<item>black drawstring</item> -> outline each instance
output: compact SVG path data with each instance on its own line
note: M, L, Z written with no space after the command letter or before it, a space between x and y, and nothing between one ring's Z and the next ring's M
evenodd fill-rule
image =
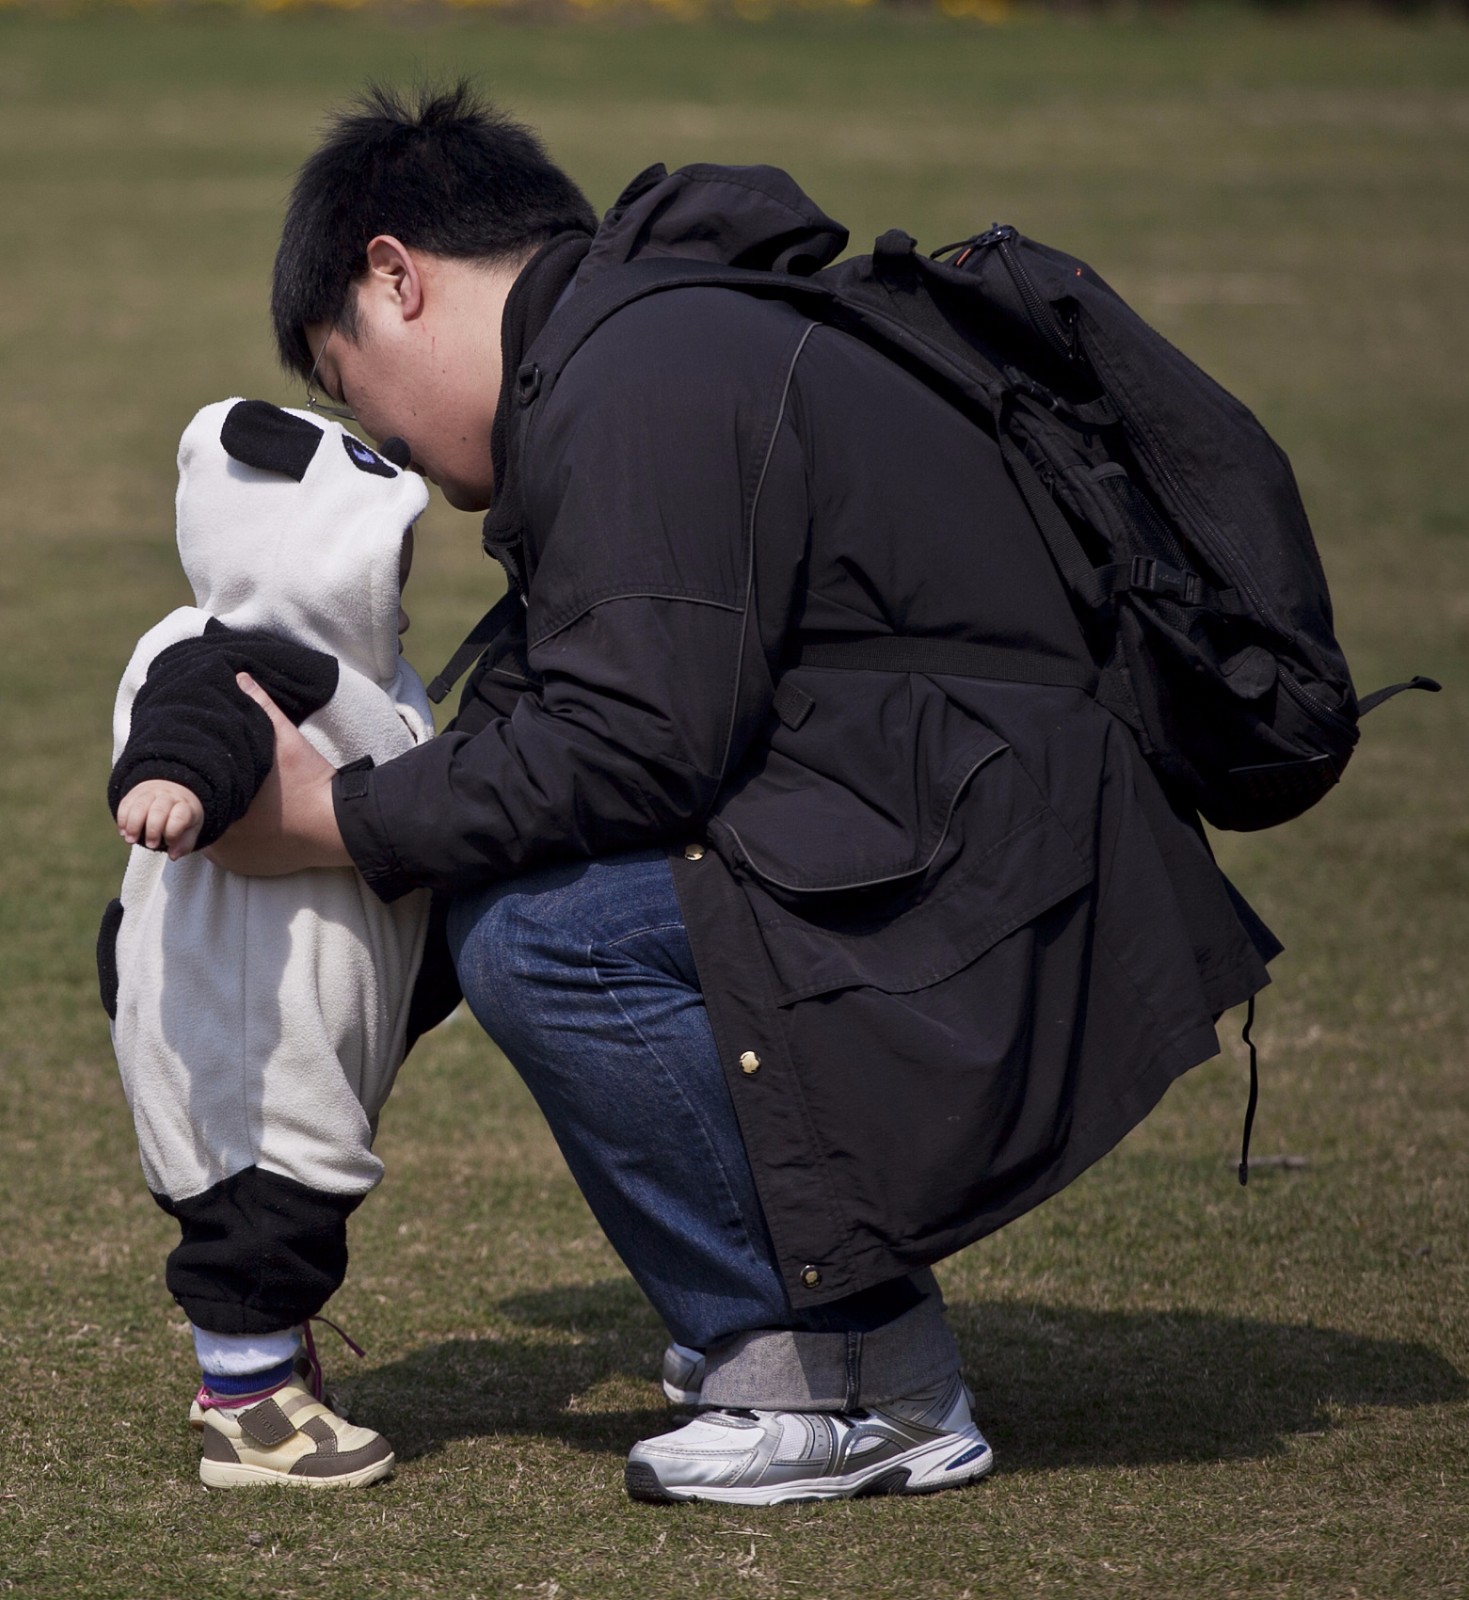
M1250 1138L1258 1100L1258 1071L1257 1050L1250 1033L1255 1019L1255 998L1252 994L1249 1000L1246 1020L1241 1035L1242 1041L1248 1045L1250 1053L1250 1088L1243 1129L1241 1155L1238 1171L1239 1181L1242 1186L1248 1183L1248 1161Z

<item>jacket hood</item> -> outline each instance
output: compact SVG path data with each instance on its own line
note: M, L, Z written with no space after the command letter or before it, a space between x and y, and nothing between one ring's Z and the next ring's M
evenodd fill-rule
M807 275L831 263L848 244L848 230L825 214L784 171L768 166L735 167L696 163L671 173L659 163L634 178L608 212L579 271L578 282L585 282L605 267L644 257L669 255L752 269Z
M330 654L386 689L395 681L399 662L398 613L400 560L405 534L427 505L428 489L420 475L399 470L335 422L258 401L229 399L202 408L182 435L178 458L177 539L180 556L198 607L229 627L262 629Z
M584 234L566 234L550 242L525 268L508 298L502 323L502 371L514 375L569 285L583 286L605 270L636 259L672 256L751 269L810 275L835 259L848 244L848 231L824 213L784 171L768 166L733 167L705 164L686 166L671 174L659 163L634 177L606 215L588 247ZM483 524L483 547L504 566L511 587L523 590L522 517L517 463L510 447L511 417L517 408L514 383L504 382L490 437L496 484L493 504Z

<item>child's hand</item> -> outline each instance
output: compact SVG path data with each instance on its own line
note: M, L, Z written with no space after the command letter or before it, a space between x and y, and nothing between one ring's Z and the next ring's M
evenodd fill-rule
M204 821L204 810L201 802L190 790L174 782L156 779L144 781L128 791L119 805L116 818L119 833L129 845L141 844L149 850L166 849L170 859L176 860L193 851Z

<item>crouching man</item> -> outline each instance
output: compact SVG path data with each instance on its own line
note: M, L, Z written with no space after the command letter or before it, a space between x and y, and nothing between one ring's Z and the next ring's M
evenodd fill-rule
M276 264L272 315L282 360L383 441L396 435L456 508L479 510L513 595L445 736L370 769L332 770L278 718L276 789L214 848L237 871L352 864L385 901L425 885L451 896L450 937L463 994L534 1091L589 1205L675 1340L673 1387L701 1408L694 1420L632 1448L626 1482L635 1498L756 1504L957 1486L990 1469L930 1265L1035 1206L1112 1148L1181 1073L1218 1050L1212 1019L1262 987L1276 944L1221 877L1194 818L1169 805L1127 729L1085 691L1087 649L1057 573L990 436L873 349L775 299L694 285L651 295L610 315L560 369L545 354L604 275L657 256L806 272L837 257L848 235L772 168L653 168L632 183L601 223L531 135L458 89L406 104L380 91L340 117L297 179ZM859 667L831 647L916 636L1015 647L1056 662L1050 685L904 668L895 651Z

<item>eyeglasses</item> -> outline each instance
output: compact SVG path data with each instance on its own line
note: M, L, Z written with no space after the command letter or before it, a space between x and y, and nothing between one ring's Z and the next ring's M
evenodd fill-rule
M334 328L329 329L316 354L306 385L306 408L314 413L352 423L357 423L355 412L349 408L322 400L316 395L315 386L318 367Z

